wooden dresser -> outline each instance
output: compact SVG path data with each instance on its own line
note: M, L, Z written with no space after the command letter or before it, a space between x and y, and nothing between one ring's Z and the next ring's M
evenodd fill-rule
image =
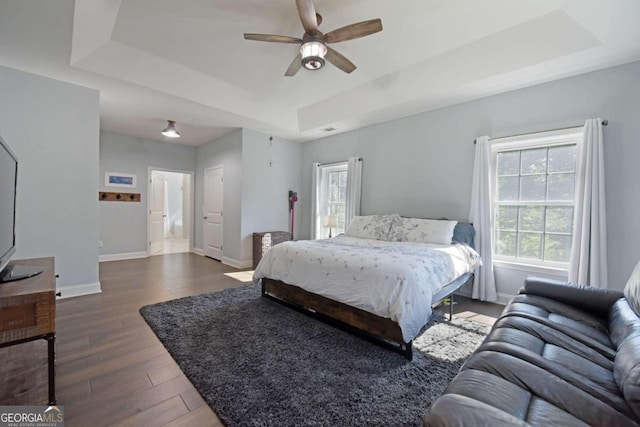
M56 405L55 390L55 314L56 294L55 269L54 258L43 258L11 261L13 264L32 265L41 267L45 270L39 275L22 280L4 283L0 283L0 348L6 347L40 339L46 340L48 344L48 376L49 388L48 395L49 405Z

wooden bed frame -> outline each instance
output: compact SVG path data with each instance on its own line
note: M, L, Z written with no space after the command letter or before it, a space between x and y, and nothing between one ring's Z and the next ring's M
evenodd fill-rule
M301 288L268 278L262 278L262 296L284 304L301 312L348 331L405 356L408 360L412 360L412 341L405 344L400 326L390 319L381 317L368 312L307 291ZM474 277L470 273L452 282L435 295L433 303L437 303L448 297L450 298L449 302L450 320L452 316L453 293Z

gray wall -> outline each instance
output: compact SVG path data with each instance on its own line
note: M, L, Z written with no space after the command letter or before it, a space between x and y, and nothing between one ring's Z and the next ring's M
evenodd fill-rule
M268 231L286 231L290 229L289 223L288 190L299 191L301 184L301 168L302 144L276 138L269 142L269 135L245 129L243 129L243 140L242 225L242 261L252 261L252 233Z
M288 192L290 189L295 191L301 187L301 174L300 161L302 154L302 148L300 144L277 138L269 145L269 135L245 129L240 129L198 148L197 157L196 200L195 247L203 249L203 230L201 217L203 201L203 187L204 171L209 167L224 166L224 201L223 246L224 258L236 265L251 265L252 257L252 232L289 230Z
M0 133L19 158L17 212L17 252L14 258L56 256L56 270L61 275L57 283L64 296L72 295L76 286L99 292L98 271L98 220L97 185L95 178L98 173L99 99L98 91L6 68L0 66Z
M609 120L609 125L605 130L605 150L609 283L609 288L622 289L640 255L640 221L636 220L640 207L640 199L637 184L640 180L640 170L637 166L640 154L640 62L626 65L503 94L373 126L308 143L303 145L301 208L301 237L309 238L310 219L311 163L343 160L350 156L358 155L364 157L363 170L362 214L398 212L402 215L466 220L468 216L474 151L473 139L481 134L495 137L579 125L586 119L598 116ZM508 295L517 292L523 276L507 271L498 271L498 291Z
M242 130L238 129L211 142L211 143L197 147L197 159L195 195L195 234L194 247L203 249L203 191L204 173L206 169L219 166L224 166L224 188L223 203L224 207L223 234L223 248L224 256L240 261L242 257L240 236L241 232L242 173Z
M147 252L147 235L148 167L194 172L196 168L196 149L192 147L143 139L109 132L100 131L100 170L97 178L102 191L140 192L141 196L141 203L100 202L100 239L104 243L99 253L103 255ZM137 174L137 189L130 189L104 186L104 175L106 171L113 172Z

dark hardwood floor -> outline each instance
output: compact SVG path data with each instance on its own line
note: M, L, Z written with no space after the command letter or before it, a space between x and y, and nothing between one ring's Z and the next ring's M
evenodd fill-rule
M221 422L190 383L139 314L140 307L162 301L239 286L250 282L252 273L242 272L210 259L191 254L173 254L134 260L100 263L101 294L59 300L57 306L57 395L59 404L64 405L66 426L75 426L222 426ZM0 404L46 404L46 346L44 342L33 342L0 350L2 389L0 393ZM455 315L491 324L503 309L501 305L475 302L462 297L456 297Z

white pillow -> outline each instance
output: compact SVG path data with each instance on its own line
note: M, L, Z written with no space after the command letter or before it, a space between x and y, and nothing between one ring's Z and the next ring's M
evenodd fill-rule
M381 215L359 216L354 217L345 233L348 236L368 239L383 240L387 240L391 226L396 218L401 218L397 213L392 215Z
M392 225L389 238L390 241L441 244L451 244L452 242L454 228L457 224L457 221L404 218L400 217L395 219Z
M640 316L640 261L635 267L624 289L624 294L626 298L628 303L636 314L636 315Z

